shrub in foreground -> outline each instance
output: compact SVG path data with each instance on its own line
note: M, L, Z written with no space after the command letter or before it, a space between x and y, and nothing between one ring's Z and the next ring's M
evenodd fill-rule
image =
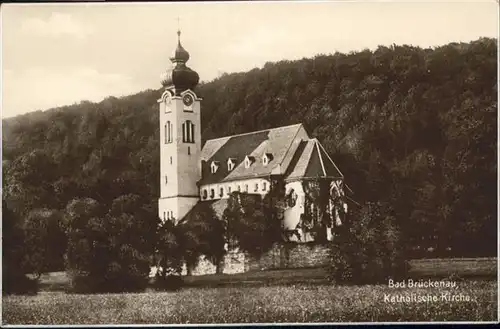
M344 284L368 284L387 283L389 279L399 280L406 278L409 270L409 264L407 260L405 247L401 238L401 234L395 222L395 218L391 216L389 208L379 204L370 203L359 209L351 210L342 226L337 227L330 251L331 263L329 271L329 279L335 283Z

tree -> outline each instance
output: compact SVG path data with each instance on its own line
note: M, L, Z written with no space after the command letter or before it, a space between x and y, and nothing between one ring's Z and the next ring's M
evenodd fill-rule
M155 263L157 268L157 272L156 276L164 279L169 275L180 275L182 270L182 266L184 258L183 249L181 248L182 230L176 225L174 220L168 220L161 223L158 230L158 234L155 257Z
M59 271L64 269L64 255L66 248L67 240L63 225L63 216L59 211L46 209L36 209L29 212L24 223L25 239L26 256L25 260L27 269L39 277L43 273L53 271Z
M227 207L223 214L223 219L227 228L227 237L230 247L237 248L257 258L267 251L277 242L282 241L282 234L281 221L269 211L269 204L266 204L261 196L236 192L233 192L229 198Z
M337 228L331 247L331 262L329 274L330 279L338 284L375 284L386 283L388 279L400 280L406 278L409 268L406 250L398 228L388 206L380 203L370 203L360 208L351 209L343 224Z
M176 223L175 219L171 219L160 223L158 230L158 235L156 240L155 259L156 270L155 281L156 288L171 290L176 290L180 288L182 284L182 280L180 276L182 271L182 267L184 260L184 251L181 246L182 235L183 233L180 227Z
M26 272L22 265L26 254L24 246L24 233L19 218L9 209L5 200L2 200L2 248L3 252L2 273L2 294L9 294L37 293L37 280L31 280L26 276Z
M182 233L180 241L189 274L191 268L195 267L201 255L206 256L217 268L217 273L222 273L222 263L225 253L225 234L226 229L223 222L218 217L209 203L202 202L197 204L193 210L187 215L179 225Z
M143 289L147 284L155 246L158 221L155 216L148 216L147 212L137 207L139 197L131 195L125 195L114 200L111 210L105 215L95 200L89 198L72 200L68 205L67 209L68 219L68 233L69 237L67 257L68 261L68 268L73 280L73 287L76 291L85 292L112 291L135 291Z

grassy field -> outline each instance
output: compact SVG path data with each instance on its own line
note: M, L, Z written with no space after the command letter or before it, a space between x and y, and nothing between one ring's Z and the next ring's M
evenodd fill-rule
M430 321L497 321L497 304L496 259L484 258L478 259L420 260L412 262L411 277L415 280L429 278L436 280L459 277L456 288L391 288L386 285L368 286L334 286L325 284L325 271L319 268L266 271L227 275L211 275L186 278L187 287L177 292L158 292L150 291L143 293L79 295L63 293L69 281L63 272L44 275L41 281L41 292L36 296L11 296L3 298L3 323L8 324L117 324L138 323L161 324L187 323L324 322L361 322ZM420 295L437 299L429 302L415 301ZM409 301L397 300L402 296L408 296ZM450 301L452 295L459 299ZM390 296L394 296L396 300L391 302Z
M262 287L189 288L176 292L124 294L79 295L45 292L33 297L21 296L4 297L3 318L5 324L152 324L221 323L350 322L437 321L495 321L497 308L496 295L497 285L495 281L468 281L459 282L457 289L437 288L416 288L394 289L385 285L352 287L340 286L307 285ZM392 302L385 300L385 295L414 296L436 296L437 300L432 302ZM449 301L444 298L446 294L468 297L470 301Z

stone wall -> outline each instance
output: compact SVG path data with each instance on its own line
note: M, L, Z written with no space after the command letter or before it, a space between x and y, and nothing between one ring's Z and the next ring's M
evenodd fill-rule
M269 251L257 259L236 250L229 251L224 258L224 263L222 271L223 274L231 274L242 273L252 271L258 271L274 269L299 268L324 266L328 264L329 260L329 250L326 245L317 243L287 243L276 245ZM196 276L201 275L216 274L216 266L202 256L196 268L192 269L191 274ZM185 265L182 271L183 276L188 273Z
M328 264L329 260L329 250L327 246L323 244L313 243L286 243L284 244L276 245L268 252L258 259L247 257L247 271L256 271L273 269L298 268L324 266Z
M244 253L238 251L230 251L225 255L223 263L223 274L229 274L244 273L246 270L246 258ZM201 256L199 260L198 265L191 271L191 275L201 275L216 274L217 268L215 265L203 256ZM187 268L184 263L181 274L183 275L187 275Z

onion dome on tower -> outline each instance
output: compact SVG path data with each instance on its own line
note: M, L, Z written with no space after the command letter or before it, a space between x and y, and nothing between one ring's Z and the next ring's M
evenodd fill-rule
M178 45L173 55L170 59L172 63L172 68L168 69L161 77L161 82L164 87L169 88L173 87L177 95L186 90L189 89L193 90L199 82L199 75L193 70L186 66L186 63L190 57L189 53L181 46L180 36L181 32L177 30L178 40Z

